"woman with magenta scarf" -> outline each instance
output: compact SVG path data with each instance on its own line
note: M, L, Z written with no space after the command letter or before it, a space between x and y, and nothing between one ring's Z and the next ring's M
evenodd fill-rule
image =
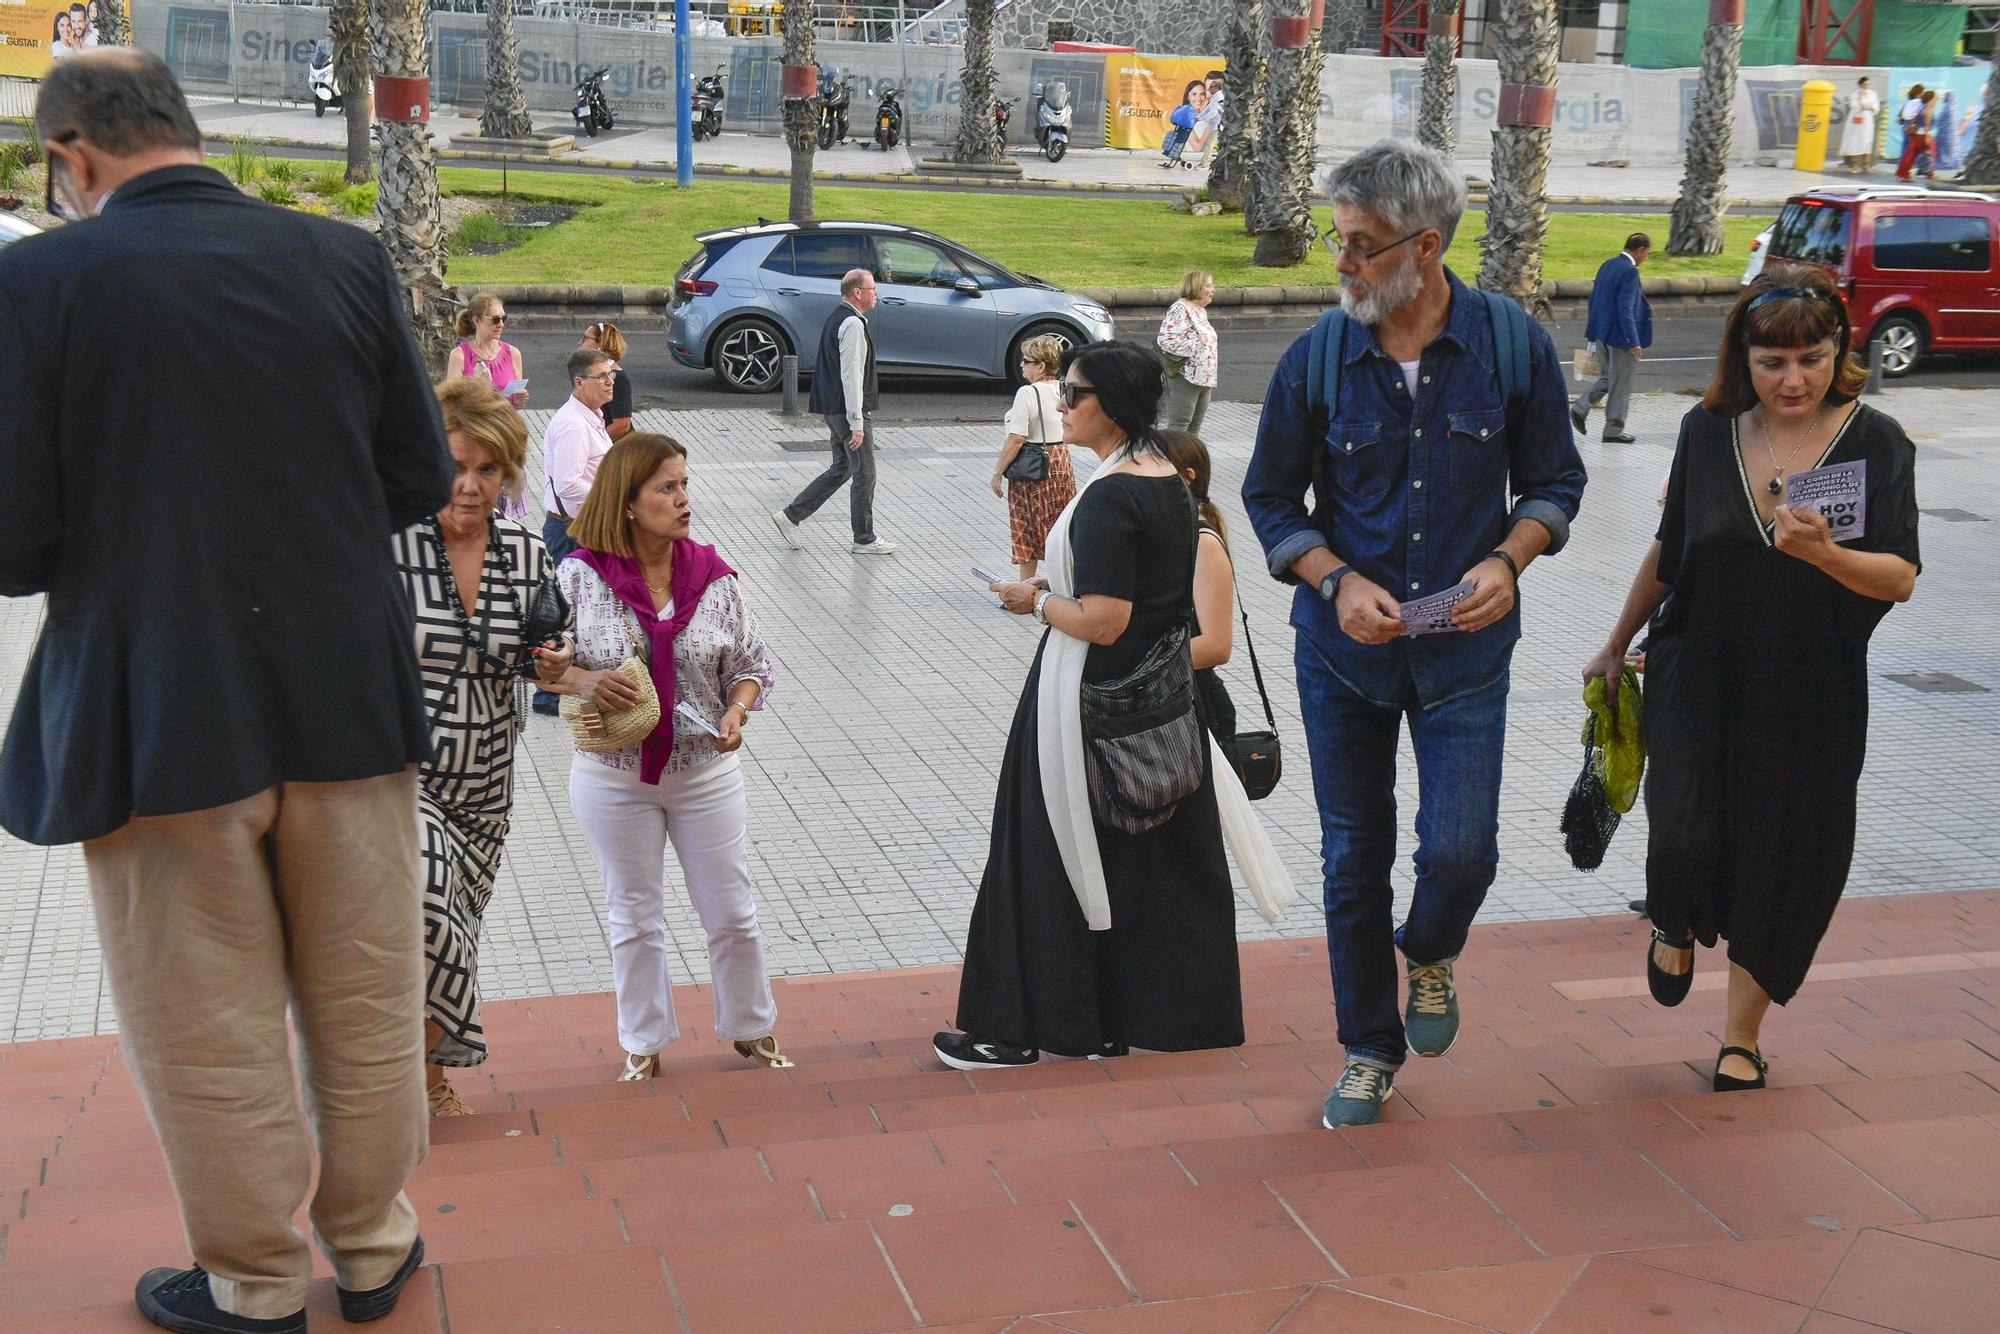
M639 747L576 753L571 774L571 804L605 877L620 1044L627 1056L620 1080L641 1081L657 1075L661 1050L679 1036L672 1003L669 943L664 922L664 856L671 839L695 911L707 932L718 1036L732 1040L739 1055L768 1066L790 1066L773 1032L777 1010L766 970L747 857L747 800L739 759L744 727L773 684L770 659L731 569L711 547L692 541L686 448L671 438L637 431L620 440L603 458L588 497L569 530L580 547L561 561L556 577L572 609L576 647L572 665L552 690L581 697L602 712L616 713L637 705L638 689L614 670L640 646L661 704L661 724Z

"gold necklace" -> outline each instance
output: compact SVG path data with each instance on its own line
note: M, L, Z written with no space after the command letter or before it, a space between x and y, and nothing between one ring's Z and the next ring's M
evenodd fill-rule
M1825 417L1825 408L1823 404L1806 430L1785 457L1783 464L1779 463L1773 447L1768 422L1763 418L1764 408L1759 408L1759 431L1773 466L1773 478L1767 485L1767 492L1775 497L1783 494L1783 477L1792 460L1803 445L1815 432Z

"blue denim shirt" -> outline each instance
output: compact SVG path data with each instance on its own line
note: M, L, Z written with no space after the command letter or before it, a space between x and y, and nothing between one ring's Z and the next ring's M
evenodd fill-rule
M1572 435L1564 376L1549 334L1530 320L1531 374L1520 439L1509 439L1490 319L1483 304L1447 269L1452 300L1445 326L1423 351L1413 401L1398 364L1379 348L1372 329L1350 318L1345 323L1341 400L1329 424L1307 402L1308 337L1301 337L1279 361L1268 392L1242 496L1274 578L1297 583L1289 568L1304 553L1321 546L1402 601L1439 592L1458 582L1523 519L1534 519L1551 533L1550 554L1564 546L1587 478ZM1349 638L1317 589L1298 588L1291 623L1352 689L1379 704L1435 706L1501 679L1520 634L1520 609L1477 634L1456 632L1363 645ZM1327 503L1319 513L1307 510L1314 456L1323 449L1327 459Z

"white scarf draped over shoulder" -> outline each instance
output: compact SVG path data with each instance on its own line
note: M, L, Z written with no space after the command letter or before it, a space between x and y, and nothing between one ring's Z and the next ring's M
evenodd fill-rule
M1043 797L1060 857L1089 929L1102 932L1112 925L1106 882L1089 797L1081 719L1081 686L1089 643L1050 626L1043 649L1037 695L1037 747ZM1274 849L1230 763L1211 735L1208 739L1214 786L1222 830L1244 876L1252 904L1267 921L1275 923L1297 895L1289 874ZM1120 448L1098 466L1061 513L1045 539L1045 569L1053 596L1075 598L1075 569L1070 530L1076 512L1089 488L1132 457L1129 448Z

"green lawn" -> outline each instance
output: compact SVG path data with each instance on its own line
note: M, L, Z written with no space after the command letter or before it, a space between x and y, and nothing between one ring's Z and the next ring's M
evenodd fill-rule
M1189 268L1210 269L1220 286L1331 284L1333 263L1322 248L1296 269L1254 268L1240 216L1191 217L1156 199L1046 197L821 187L815 195L819 217L902 222L938 232L1013 269L1068 287L1176 286ZM788 193L783 185L703 180L684 192L666 181L512 172L508 182L512 196L590 206L566 224L532 233L520 246L500 254L454 258L450 279L460 285L545 283L663 285L694 250L694 234L784 216ZM1548 279L1589 278L1632 230L1647 230L1663 248L1669 222L1665 216L1568 213L1553 216L1543 275ZM1740 274L1750 240L1764 225L1756 219L1730 219L1724 253L1701 259L1676 260L1657 251L1647 267L1648 276ZM1477 270L1484 214L1474 212L1462 224L1447 261L1468 281ZM499 171L446 167L440 181L449 194L499 194Z

